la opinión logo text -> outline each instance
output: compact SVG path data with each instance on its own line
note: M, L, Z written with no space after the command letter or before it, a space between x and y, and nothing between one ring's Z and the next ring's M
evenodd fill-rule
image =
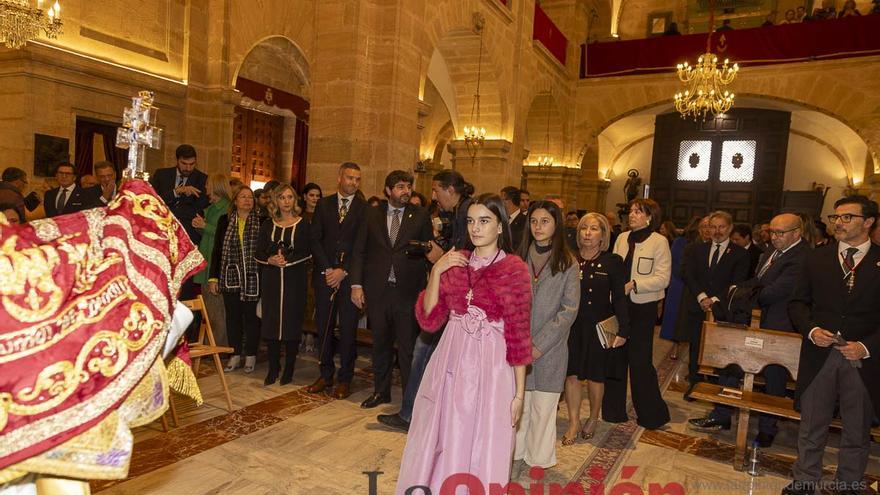
M685 487L676 481L662 485L658 483L649 483L647 493L638 485L630 481L621 481L608 488L604 482L592 484L586 492L580 483L570 482L565 485L544 482L545 470L540 467L531 467L528 474L532 481L528 483L528 488L517 482L511 482L507 484L490 483L487 492L482 482L475 475L467 473L457 473L449 476L443 483L438 493L433 493L430 487L422 485L411 486L404 491L404 495L455 495L459 487L467 488L470 495L685 495ZM369 495L378 495L378 478L385 472L377 471L366 471L362 473L368 476L369 486ZM638 470L637 466L623 466L620 479L627 480ZM598 468L590 471L591 479L605 479L605 469Z

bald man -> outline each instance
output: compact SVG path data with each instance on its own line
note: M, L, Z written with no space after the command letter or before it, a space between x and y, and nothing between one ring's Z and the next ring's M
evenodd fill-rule
M740 287L762 287L756 300L761 312L760 328L784 331L795 331L787 309L801 274L804 258L808 250L807 243L802 239L803 231L802 221L797 215L785 213L774 217L769 225L770 243L771 247L758 262L756 276L738 285ZM733 408L718 405L707 417L689 420L689 428L700 431L710 431L729 427ZM786 369L777 365L768 365L763 373L766 383L766 390L768 394L781 397L785 395L788 373ZM759 419L759 431L756 440L762 448L770 447L778 430L777 419L773 416L762 414ZM719 376L719 385L738 387L741 373L731 373Z
M699 226L700 240L705 243L711 241L712 232L712 228L710 224L710 216L707 215L700 220Z

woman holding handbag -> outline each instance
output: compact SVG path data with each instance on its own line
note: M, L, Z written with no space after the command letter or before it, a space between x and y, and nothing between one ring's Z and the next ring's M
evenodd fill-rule
M565 399L569 417L569 427L562 439L562 446L573 445L578 436L585 440L591 439L595 434L603 404L606 377L620 377L620 354L629 334L628 300L623 290L628 278L623 261L618 255L608 252L611 230L607 217L599 213L587 213L579 222L577 230L578 258L581 298L577 318L571 329L568 342L569 350L568 368L565 386ZM617 326L617 335L608 348L604 347L597 333L598 322L607 322ZM590 409L589 419L579 431L583 380L586 380Z
M661 209L653 199L637 198L630 202L628 218L630 230L621 234L615 243L614 252L624 260L625 271L629 280L623 288L628 297L629 337L621 355L626 365L631 383L632 400L637 416L637 424L647 429L658 429L670 420L668 408L660 393L656 371L653 365L653 342L658 303L663 298L671 276L671 256L667 239L654 231L660 223ZM606 380L607 407L603 407L604 419L611 422L624 422L628 420L626 411L627 373L623 372L621 379Z
M256 258L261 267L261 322L262 338L267 342L269 365L264 384L268 386L275 383L281 370L280 349L283 341L285 349L285 362L280 384L285 385L291 382L302 332L308 282L308 260L312 259L309 238L309 222L301 217L296 194L290 185L283 184L272 190L268 208L270 216L262 225L257 239Z

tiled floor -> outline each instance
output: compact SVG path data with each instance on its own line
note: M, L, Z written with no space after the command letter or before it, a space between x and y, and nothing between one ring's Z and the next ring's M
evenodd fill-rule
M394 403L368 411L359 408L359 403L371 393L369 359L360 358L352 396L339 402L324 395L305 394L303 387L317 378L317 364L312 356L301 356L293 385L263 387L264 365L248 376L239 370L228 375L235 412L227 413L217 378L208 372L201 373L200 384L207 403L199 408L183 400L176 401L182 425L165 433L157 423L137 430L135 451L128 480L92 483L93 490L106 494L306 494L369 494L369 477L364 472L379 471L377 486L378 494L392 494L406 437L375 422L376 413L397 411L400 387L395 387ZM657 340L655 360L662 384L671 384L664 393L673 421L662 430L645 432L632 421L618 425L601 423L595 437L566 448L557 443L558 465L544 472L543 483L571 484L567 493L606 494L652 493L661 494L777 494L785 484L795 453L797 423L783 421L775 445L760 454L761 478L732 470L733 433L703 434L687 430L686 419L707 413L709 404L683 402L677 380L686 362L667 360L670 343ZM877 482L880 471L880 446L872 446L869 483ZM832 476L839 436L833 432L826 455L827 473ZM560 437L567 427L567 411L562 404L556 426ZM533 473L524 470L517 480L529 494ZM588 417L586 400L582 407L582 418Z

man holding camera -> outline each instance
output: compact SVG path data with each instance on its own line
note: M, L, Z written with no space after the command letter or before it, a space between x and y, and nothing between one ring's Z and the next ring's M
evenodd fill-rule
M409 204L414 179L411 173L395 169L386 177L384 192L388 200L387 205L367 209L365 221L361 223L355 241L351 269L351 300L360 310L365 307L373 339L372 358L374 369L374 393L361 404L361 408L372 408L391 401L392 350L396 341L398 361L401 369L402 385L405 390L409 375L415 342L419 330L415 320L414 307L418 293L425 287L427 271L427 250L436 249L429 241L433 240L431 221L427 209Z

